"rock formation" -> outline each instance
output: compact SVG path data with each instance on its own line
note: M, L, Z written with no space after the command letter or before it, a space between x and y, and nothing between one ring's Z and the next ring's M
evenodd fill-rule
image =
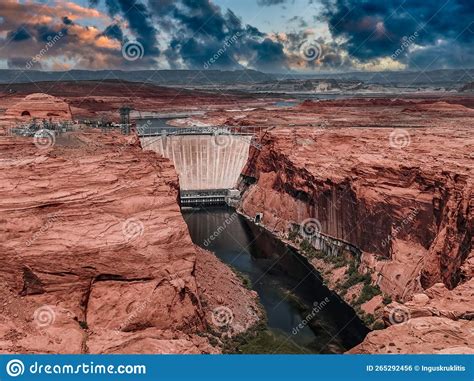
M474 90L474 82L469 82L462 86L459 90L459 92L473 92Z
M389 328L381 331L374 331L368 335L365 341L348 352L353 353L469 353L474 354L474 309L472 301L474 300L474 278L452 290L448 290L442 283L436 284L423 293L415 294L411 301L401 304L395 302L386 307L384 311L384 319Z
M415 100L399 102L354 100L350 101L307 102L299 108L272 117L276 127L265 134L260 151L256 149L244 175L245 184L241 210L252 218L258 213L263 213L263 224L276 234L288 238L293 226L308 223L325 235L351 243L363 252L357 265L359 274L367 274L369 278L348 277L351 271L347 263L332 259L323 267L321 258L312 258L312 262L323 274L335 290L342 291L345 299L363 301L377 287L385 296L376 296L379 306L365 304L360 307L373 314L377 308L379 318L383 310L382 299L405 302L440 282L449 290L461 285L472 290L472 283L467 283L472 276L474 252L472 243L474 230L473 163L472 110L462 105ZM474 303L472 292L465 295L466 302L456 314L434 314L429 323L434 325L437 319L453 319L459 327L461 334L473 326L466 320L471 314L468 306ZM260 120L267 112L258 111L246 115L247 120ZM416 113L403 112L409 102L415 105ZM297 124L308 123L315 127L283 127L291 123ZM441 303L445 296L434 296L431 304ZM435 345L427 351L443 345L436 335ZM390 327L386 335L393 331L402 328ZM400 344L401 351L408 351L408 347ZM396 335L403 342L405 335ZM376 124L378 128L362 127ZM423 114L423 120L413 114ZM364 288L358 279L365 280Z
M207 327L213 323L212 314L215 307L224 306L234 315L225 330L229 335L240 332L259 320L255 294L243 287L236 276L212 255L194 247L177 203L178 179L170 161L140 148L138 140L120 135L78 132L59 136L54 145L47 149L38 149L30 138L3 137L0 141L0 212L0 282L2 290L0 294L0 351L4 353L214 353L220 350L211 345L206 337ZM232 298L218 300L217 294L231 294ZM214 272L221 274L217 282Z
M27 121L34 118L42 120L42 119L56 121L60 121L71 120L72 116L68 103L61 99L44 93L34 93L28 95L17 103L8 108L5 113L5 119L12 121Z
M352 353L465 353L473 351L472 321L474 257L473 246L474 219L472 134L474 97L458 96L444 99L364 99L303 102L298 108L239 108L238 98L225 98L223 109L195 119L196 123L240 125L271 126L252 149L241 187L244 192L240 210L251 218L261 213L263 224L281 238L305 248L314 256L308 257L334 290L355 307L360 317L372 317L371 325L388 327L371 333ZM243 288L237 277L213 255L193 245L178 206L178 180L171 162L152 152L143 152L136 139L93 131L59 135L52 147L37 147L30 138L0 137L0 146L0 352L9 353L219 353L212 330L231 335L244 332L260 319L255 293ZM64 93L75 115L95 118L105 113L112 117L125 98L117 91L136 85L118 83L88 99L73 86L58 83L49 95L31 95L29 110L21 100L32 90L19 84L15 93L4 95L8 118L30 118L24 111L48 117L49 108L57 105L68 119L63 102L53 96ZM322 256L301 239L294 237L294 229L307 223L332 243L338 240L355 249L342 258ZM152 110L169 110L169 99L177 90L137 85L134 107ZM231 314L227 325L215 327L215 309ZM196 107L192 92L179 100L177 109ZM199 107L216 107L216 97L201 95Z
M365 264L380 274L379 284L384 291L396 298L408 298L415 292L441 281L452 288L465 276L461 266L471 254L473 225L472 196L472 178L470 174L469 157L454 161L450 155L463 157L457 150L472 139L469 129L453 131L441 130L411 130L413 143L405 151L395 150L389 147L389 130L326 130L323 134L308 128L299 130L278 129L267 135L267 143L255 163L258 182L249 188L242 203L242 210L253 217L258 211L264 213L264 223L274 230L285 231L291 222L301 222L309 218L316 218L321 225L322 233L350 242L363 250ZM444 142L443 151L438 153L434 139ZM418 148L423 154L417 158L415 152ZM426 152L431 145L433 152Z

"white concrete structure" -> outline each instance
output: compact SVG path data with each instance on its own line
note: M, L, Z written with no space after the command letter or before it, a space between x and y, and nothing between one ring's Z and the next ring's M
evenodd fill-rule
M143 149L155 151L163 156L172 160L179 176L181 190L204 190L231 189L236 187L240 174L248 159L251 140L252 136L245 134L229 134L219 135L205 134L147 136L140 137Z

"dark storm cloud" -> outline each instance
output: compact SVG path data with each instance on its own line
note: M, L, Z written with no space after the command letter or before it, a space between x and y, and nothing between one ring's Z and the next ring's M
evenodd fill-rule
M10 40L15 42L29 40L27 39L31 39L31 34L28 29L30 27L26 25L22 25L17 29L13 31L8 32L7 35L7 40Z
M460 43L456 44L446 42L428 49L424 49L412 52L409 57L408 63L411 63L413 68L430 69L442 67L443 68L459 68L472 67L472 63L474 62L474 51L471 46L467 47L466 45Z
M109 11L109 13L113 16L117 15L120 11L120 9L119 2L115 0L105 0L105 2Z
M408 49L396 56L397 60L410 65L427 64L431 58L431 63L438 61L435 65L443 67L454 66L465 66L469 61L462 62L462 59L449 59L450 51L458 47L465 51L466 56L472 56L474 36L473 32L474 12L474 2L469 0L451 0L441 2L420 0L405 1L401 0L387 0L382 2L377 0L370 0L362 3L357 0L323 0L324 9L323 17L328 23L330 31L334 37L339 37L345 40L344 47L350 55L364 62L386 56L392 56L408 37L417 34L414 43L423 47L423 52L417 52L409 53Z
M40 58L44 68L65 68L78 67L98 69L106 67L115 68L155 68L166 63L175 68L197 68L228 69L241 68L240 61L250 68L276 71L287 67L287 60L282 42L271 40L255 26L245 24L230 10L222 9L209 0L88 0L89 7L83 7L74 2L59 2L52 6L31 3L25 4L12 1L2 6L2 16L6 19L0 26L0 31L5 32L0 42L5 47L0 53L0 57L14 67L29 62L59 33L61 38ZM135 40L143 46L143 57L137 60L128 60L120 47ZM89 23L83 26L82 19L101 21L96 24L105 26L101 29Z
M62 36L66 36L68 34L68 30L66 27L59 29L51 27L52 26L41 24L43 25L37 25L33 26L34 32L36 38L39 42L43 42L45 43L51 41L58 33Z
M144 47L144 57L155 57L159 56L160 52L158 48L157 31L153 25L150 14L146 5L138 0L104 0L110 15L113 16L120 14L128 21L130 30L135 34L137 41ZM99 0L90 0L90 6L96 6L99 4Z
M0 58L11 68L20 68L25 70L41 68L45 69L60 70L77 67L83 68L100 69L107 67L125 67L120 45L113 41L106 38L93 38L101 33L95 26L81 25L80 20L84 18L108 20L108 17L97 10L80 6L71 2L59 2L40 4L32 2L3 1L1 12L5 22L0 25L0 32L5 33L4 37L0 36Z
M158 46L158 30L165 34L169 42L166 49L163 53L171 67L202 68L212 64L213 68L240 68L239 59L248 62L250 67L271 70L279 70L286 67L286 57L281 43L270 40L254 26L243 25L241 20L230 10L224 11L209 0L150 0L146 3L136 0L103 0L111 16L121 15L128 21L131 32L137 36L137 40L144 46L145 56L159 57L160 53ZM117 30L109 28L102 33L112 38L118 39L120 35ZM91 0L91 6L99 6L100 0Z
M39 42L47 42L60 32L64 35L68 34L67 33L67 28L62 28L59 30L48 25L44 24L37 24L33 25L22 25L14 31L7 33L7 40L14 42L19 42L33 39Z
M250 25L246 25L246 33L251 37L255 39L255 38L264 37L265 35L265 34L259 31L258 28L254 27Z
M0 58L12 67L21 66L24 61L38 54L50 40L60 33L61 37L41 60L44 68L78 67L98 69L105 68L154 68L168 65L174 68L190 68L231 69L245 67L267 71L281 71L290 67L303 70L320 68L344 70L364 63L385 65L386 61L380 58L391 57L413 69L433 69L441 67L471 67L474 60L474 2L470 0L446 0L440 1L418 0L300 0L310 4L318 4L318 14L296 16L289 20L292 24L270 34L262 33L257 27L247 24L232 12L216 5L213 0L89 0L91 7L85 7L82 2L25 2L10 0L2 2L0 21ZM136 40L144 46L144 57L133 62L126 60L121 51L121 46L130 40ZM289 18L280 7L295 4L294 0L257 0L260 6L278 6L282 20ZM301 54L301 45L319 43L321 50L317 59L309 60ZM333 39L316 34L324 28L326 21ZM306 26L309 16L317 17Z
M286 61L286 56L283 50L283 45L275 42L267 38L260 43L254 47L256 54L255 60L258 64L259 68L270 71L275 68L275 63L282 62Z
M114 39L121 42L124 39L123 32L119 25L115 24L112 24L107 27L102 34L102 35L112 39Z
M156 1L150 0L149 4L155 16L155 20L161 28L171 35L171 42L165 54L172 66L177 66L182 59L187 67L202 68L212 58L218 56L212 64L214 68L236 68L240 67L238 60L245 60L251 67L269 70L278 70L286 67L286 59L281 43L265 39L263 34L256 27L249 25L243 25L241 20L230 10L224 12L209 0L198 0Z

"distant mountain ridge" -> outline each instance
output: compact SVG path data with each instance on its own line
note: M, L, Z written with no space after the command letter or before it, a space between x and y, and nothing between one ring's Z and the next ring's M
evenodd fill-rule
M346 80L352 81L356 80L374 84L389 85L416 86L429 86L434 87L438 86L461 85L471 82L474 77L474 69L439 69L441 70L423 71L396 71L374 72L359 72L333 73L300 74L301 78L327 79ZM295 78L295 75L282 75L277 77L281 79Z
M68 81L94 80L98 81L103 80L112 80L116 79L133 82L146 82L161 85L202 85L263 82L274 80L274 76L257 71L251 70L222 71L218 70L142 70L136 71L106 70L94 71L84 70L58 71L44 71L4 69L0 71L0 83L23 83L49 81L57 81L61 80Z
M144 82L158 85L179 86L220 85L266 83L282 80L331 79L338 81L360 81L370 84L421 87L461 87L467 83L471 82L474 77L474 69L447 69L422 72L404 71L364 72L324 73L302 74L298 73L278 74L271 74L253 70L236 70L232 71L218 70L140 70L136 71L106 70L93 71L89 70L54 71L44 71L9 69L1 69L0 74L0 84L41 82L48 81L81 81L90 80L94 81L113 80L120 80L134 82Z

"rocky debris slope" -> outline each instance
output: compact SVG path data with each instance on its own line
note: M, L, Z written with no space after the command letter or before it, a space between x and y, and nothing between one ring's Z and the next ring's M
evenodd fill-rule
M264 225L281 237L297 244L323 274L328 283L358 310L360 316L371 315L370 326L378 317L377 328L382 324L383 305L395 300L403 302L440 282L450 290L472 278L474 253L472 243L474 230L473 163L472 110L464 106L434 103L417 107L417 113L403 113L407 102L377 100L371 107L369 102L362 100L307 103L284 114L285 121L279 120L275 128L265 133L262 150L255 149L244 175L244 194L240 209L251 218L262 212ZM356 246L362 252L345 252L343 256L326 256L309 245L315 230L332 239L336 238ZM247 121L262 119L264 112L256 111L247 115ZM315 127L284 127L293 122L297 125L303 120ZM362 126L357 128L341 128L349 125ZM377 125L379 128L368 128L363 125ZM471 294L466 305L474 302ZM466 309L463 316L470 316Z
M397 313L401 312L404 316L414 318L420 317L439 316L455 320L463 319L468 320L474 320L474 306L471 304L474 299L474 279L470 279L468 282L461 284L452 290L447 289L444 284L438 283L419 294L415 294L411 300L403 304L394 302L385 308L385 313L384 318L388 324L393 324L397 322ZM398 318L402 318L403 316L398 316Z
M0 351L4 353L214 353L219 351L201 334L207 332L208 318L217 302L200 287L198 283L209 284L210 273L199 267L198 249L192 243L178 205L178 179L171 162L150 152L142 152L137 139L114 134L86 133L59 136L54 146L38 149L29 138L1 138L0 143L0 285ZM236 297L219 301L238 316L229 324L257 321L258 317L239 310L241 304L256 309L255 296L241 285L234 274L225 272L225 266L218 261L207 260L215 268L223 268L223 275L213 287L217 291L220 287ZM203 296L212 301L209 308L202 304Z
M368 335L364 342L352 349L349 353L469 353L474 354L474 309L473 305L474 295L474 278L469 281L457 287L453 290L448 290L443 283L438 283L424 292L413 296L412 300L403 304L393 302L384 309L384 319L389 328L381 331L374 331Z
M242 281L234 273L230 268L223 263L213 254L198 247L197 252L195 273L198 280L198 287L201 298L201 302L204 307L206 321L209 327L213 330L217 332L219 337L231 337L245 332L255 326L259 323L262 315L261 307L256 302L258 295L255 291L242 287Z

